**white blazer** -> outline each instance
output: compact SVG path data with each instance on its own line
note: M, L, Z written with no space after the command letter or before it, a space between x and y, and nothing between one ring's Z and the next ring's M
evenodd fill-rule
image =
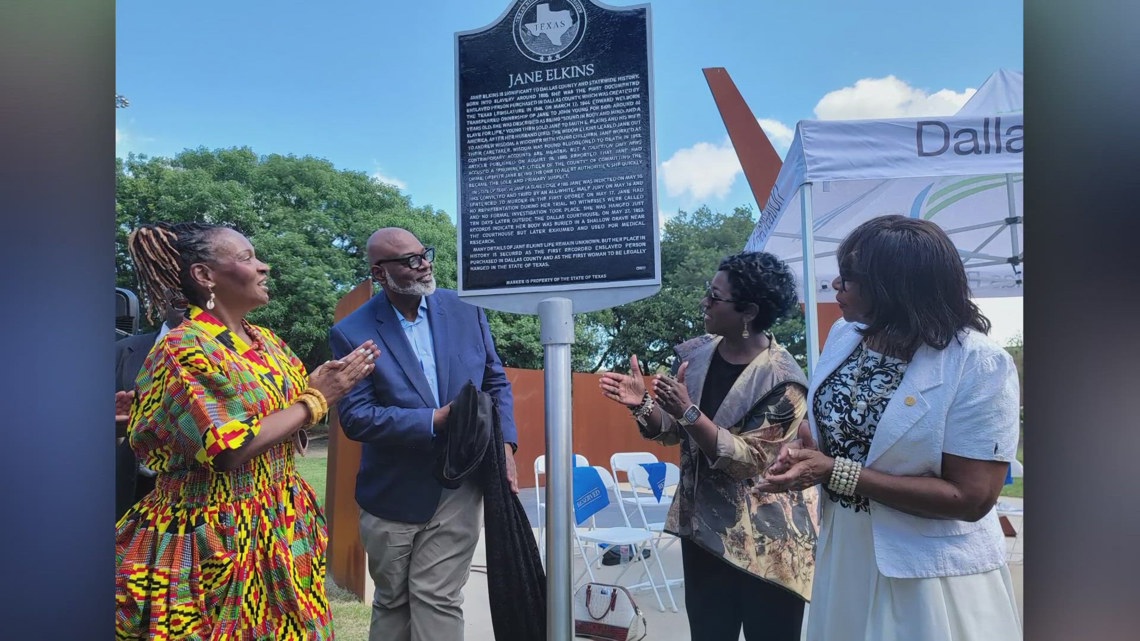
M942 453L980 460L1014 461L1019 429L1019 383L1013 360L1007 352L983 334L968 329L941 351L925 345L919 348L906 369L900 385L888 403L872 439L865 466L884 473L909 476L940 476ZM881 574L894 578L917 578L973 574L996 569L1005 563L1003 535L995 508L977 522L924 518L911 515L871 500L870 509L876 561ZM832 327L809 386L808 414L813 435L818 443L820 436L814 412L814 397L821 382L841 365L861 340L855 325L841 319ZM818 540L825 541L828 534L825 524Z

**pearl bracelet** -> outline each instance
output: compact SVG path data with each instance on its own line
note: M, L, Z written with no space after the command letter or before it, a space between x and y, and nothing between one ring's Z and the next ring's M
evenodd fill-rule
M853 496L855 491L862 468L862 464L843 457L835 457L833 471L829 480L828 489L837 494L845 496Z

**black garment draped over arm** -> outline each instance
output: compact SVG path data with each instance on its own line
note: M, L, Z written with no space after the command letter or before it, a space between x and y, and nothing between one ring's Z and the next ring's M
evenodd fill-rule
M435 474L445 487L457 488L468 476L483 489L485 535L489 600L495 638L499 641L541 641L546 636L546 581L537 545L523 506L508 484L505 473L505 455L498 408L492 396L477 389L470 381L461 390L450 411L445 437L440 439Z

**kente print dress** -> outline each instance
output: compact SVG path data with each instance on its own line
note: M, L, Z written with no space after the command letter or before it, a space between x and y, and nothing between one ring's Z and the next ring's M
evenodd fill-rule
M297 473L292 443L282 443L232 471L215 470L212 463L220 453L240 447L259 433L262 417L289 405L308 383L304 365L278 337L264 328L246 328L256 344L248 345L201 308L191 307L189 320L168 333L152 350L139 377L129 430L129 440L140 461L158 472L156 489L124 515L116 527L116 631L118 639L269 640L333 639L331 613L325 590L326 524L312 489Z
M847 497L833 493L823 485L821 532L816 561L816 575L807 620L807 641L940 641L1021 639L1011 575L1006 566L988 572L960 576L908 579L888 578L879 572L874 551L869 499L862 496ZM862 343L816 390L813 409L821 437L820 449L830 456L842 456L861 463L865 461L880 418L904 376L908 362L870 350Z

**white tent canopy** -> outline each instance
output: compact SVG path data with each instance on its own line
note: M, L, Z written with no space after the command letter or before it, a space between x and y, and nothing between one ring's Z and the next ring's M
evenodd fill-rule
M1023 72L1002 69L992 74L957 113L958 116L990 116L1023 112Z
M1024 125L1020 105L1021 73L1000 72L991 77L962 110L969 113L943 117L842 121L801 121L767 203L745 248L772 252L789 263L800 277L801 297L812 311L817 301L834 301L831 281L839 274L835 254L841 239L862 222L879 215L895 213L932 220L946 230L963 259L974 297L1022 296L1023 271L1022 168ZM815 322L808 322L809 363L813 366L818 350ZM805 264L804 255L813 255L816 259Z

